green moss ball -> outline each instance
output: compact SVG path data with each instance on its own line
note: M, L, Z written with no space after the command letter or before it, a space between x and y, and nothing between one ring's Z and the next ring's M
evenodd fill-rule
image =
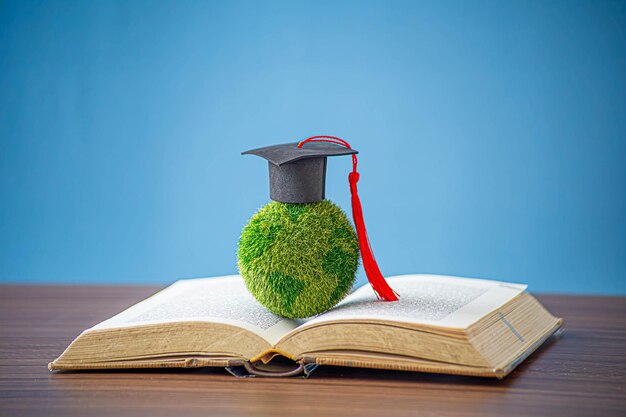
M274 313L289 318L301 318L313 316L329 309L345 297L354 282L359 260L359 248L356 233L344 212L335 204L327 200L318 202L299 204L272 202L261 208L250 220L243 230L238 246L238 262L239 270L249 290L258 301Z

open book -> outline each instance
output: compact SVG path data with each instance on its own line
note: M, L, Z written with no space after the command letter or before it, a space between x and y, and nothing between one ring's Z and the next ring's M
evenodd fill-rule
M249 373L264 375L295 375L307 370L307 364L344 366L458 374L503 378L562 325L562 320L553 316L533 297L525 291L525 285L483 280L430 275L409 275L388 278L390 284L402 297L396 302L378 302L369 284L359 288L330 311L306 320L291 320L274 315L262 306L249 294L241 277L235 274L228 277L182 280L111 318L85 331L73 341L61 356L48 365L50 370L189 367L245 367Z

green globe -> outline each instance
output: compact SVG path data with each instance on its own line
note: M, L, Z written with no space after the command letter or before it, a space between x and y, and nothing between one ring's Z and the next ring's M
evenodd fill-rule
M359 261L359 247L356 233L344 212L335 204L327 200L318 202L300 204L272 202L261 208L250 220L241 233L238 250L238 264L240 273L253 297L275 314L290 318L303 318L312 316L328 310L346 296L354 282Z

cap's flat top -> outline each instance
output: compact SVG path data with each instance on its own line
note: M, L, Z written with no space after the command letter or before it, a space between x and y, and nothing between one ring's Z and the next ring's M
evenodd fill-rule
M294 162L301 159L309 158L335 156L356 154L358 151L333 144L327 143L305 143L302 148L297 148L298 142L270 146L246 151L241 154L249 154L259 156L278 166L288 163Z

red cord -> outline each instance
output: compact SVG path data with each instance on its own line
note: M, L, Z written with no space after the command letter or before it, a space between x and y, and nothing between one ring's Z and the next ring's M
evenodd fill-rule
M352 154L353 169L349 175L349 179L352 201L352 208L353 218L357 232L361 256L365 272L372 287L378 298L387 301L397 301L399 296L387 283L378 266L371 247L363 218L362 207L358 193L357 186L360 176L357 170L358 160L356 154ZM305 143L314 142L323 142L330 143L352 149L348 142L338 137L321 135L323 136L312 136L298 143L298 148L302 148Z

